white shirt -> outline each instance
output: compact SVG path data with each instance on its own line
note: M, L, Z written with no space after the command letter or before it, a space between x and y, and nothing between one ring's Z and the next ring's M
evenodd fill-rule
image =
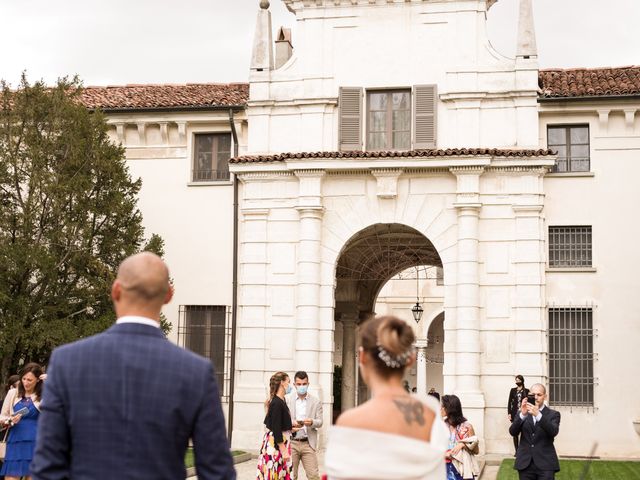
M533 417L533 421L534 425L539 421L541 420L542 416L542 411L545 407L544 403L540 408L537 416ZM525 418L525 417L520 411L520 417L523 421Z
M133 323L146 325L155 327L160 329L160 323L155 320L150 319L145 317L137 316L124 316L117 319L116 324Z
M296 417L296 421L304 421L307 417L307 394L302 400L299 395L296 395L295 403ZM304 426L295 434L295 438L305 438L308 436L307 432L307 428L308 427Z

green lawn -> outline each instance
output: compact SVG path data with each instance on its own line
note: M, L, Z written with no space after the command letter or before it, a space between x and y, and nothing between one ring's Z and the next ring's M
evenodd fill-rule
M624 461L612 461L594 460L591 464L584 480L640 480L640 462ZM560 460L560 466L561 470L556 475L556 480L579 480L585 467L586 461L582 460ZM514 459L504 459L500 467L497 480L518 480L518 474L513 468Z
M187 468L193 467L194 465L194 457L193 450L192 448L188 448L185 458L185 464ZM238 455L246 453L244 451L234 450L231 453L234 457Z

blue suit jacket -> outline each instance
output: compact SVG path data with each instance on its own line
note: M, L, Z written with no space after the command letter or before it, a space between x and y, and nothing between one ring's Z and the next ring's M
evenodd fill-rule
M117 324L100 334L56 349L52 354L44 389L35 454L31 467L33 480L97 480L101 479L174 480L186 477L184 459L189 440L193 439L198 480L236 479L226 435L224 418L211 362L166 340L158 328L139 324Z

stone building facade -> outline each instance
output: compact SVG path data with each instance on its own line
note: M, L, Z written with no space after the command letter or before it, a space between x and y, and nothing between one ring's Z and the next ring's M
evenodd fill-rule
M330 1L283 0L296 19L295 33L279 30L273 43L268 1L259 2L249 84L93 88L85 92L87 106L106 110L115 140L125 144L132 174L143 178L140 204L147 228L165 237L167 256L177 288L175 302L165 313L175 326L172 339L214 358L224 389L234 448L257 449L268 379L274 371L309 371L313 392L323 401L329 425L338 388L342 408L353 406L368 395L358 382L355 358L357 326L375 313L404 311L408 322L416 291L392 279L416 266L441 272L440 279L424 279L419 297L426 311L416 327L419 363L410 377L421 392L436 384L442 393L456 393L481 437L483 452L509 453L505 401L515 373L550 386L550 403L564 414L557 448L564 455L588 455L592 442L599 441L599 456L635 457L640 445L638 403L619 400L640 372L632 353L640 338L634 294L640 286L633 238L640 231L631 214L640 197L634 182L640 148L640 67L539 71L531 0L520 0L517 58L507 58L490 47L485 26L492 0ZM342 383L333 382L337 364L341 368Z

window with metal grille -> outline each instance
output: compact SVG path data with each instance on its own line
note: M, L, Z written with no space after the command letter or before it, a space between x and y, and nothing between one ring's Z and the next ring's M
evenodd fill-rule
M576 307L549 308L549 367L550 401L552 405L583 406L594 406L594 360L593 337L593 319L592 308Z
M231 155L231 135L228 133L207 133L205 134L195 134L194 139L194 154L193 173L192 178L194 182L205 181L220 181L229 180L230 176L228 163Z
M367 91L368 108L367 127L367 150L407 150L411 148L411 90L390 90L388 91Z
M178 340L180 345L211 360L214 366L216 379L222 400L228 400L230 383L231 337L230 319L231 313L229 308L225 306L195 305L180 306L178 332Z
M553 172L563 173L566 172L586 172L590 171L590 148L589 125L570 125L566 126L547 126L548 148L558 152L558 158Z
M576 268L592 266L592 226L549 226L549 267L572 267Z

